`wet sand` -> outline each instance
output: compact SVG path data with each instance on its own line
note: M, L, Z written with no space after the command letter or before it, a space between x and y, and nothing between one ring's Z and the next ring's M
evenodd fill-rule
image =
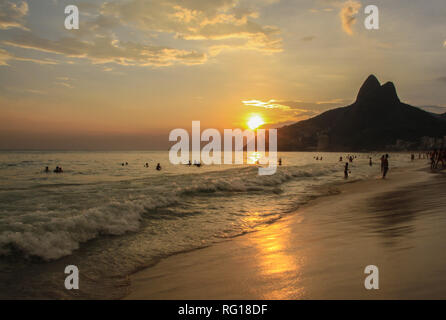
M387 180L376 178L334 187L340 194L318 198L291 215L258 231L202 249L169 257L154 266L131 276L131 287L127 299L425 299L446 299L446 244L445 240L446 226L446 175L429 173L424 164L416 163L413 167L390 172ZM379 268L380 290L365 290L364 285L364 268L368 265L375 265Z

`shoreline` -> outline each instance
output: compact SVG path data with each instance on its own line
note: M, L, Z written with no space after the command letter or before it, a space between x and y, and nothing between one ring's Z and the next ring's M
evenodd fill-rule
M331 245L328 235L338 240L338 236L344 233L338 228L352 228L333 214L337 209L343 213L338 217L350 219L355 223L357 218L348 214L349 206L360 212L367 211L365 203L369 199L387 195L405 188L416 188L421 185L429 185L435 177L420 164L412 168L408 167L391 170L389 178L385 180L374 177L369 179L325 186L329 189L336 189L338 193L323 195L310 201L295 212L257 231L200 249L174 255L164 258L155 265L137 272L129 276L130 280L129 294L123 299L274 299L359 297L365 298L362 291L358 296L353 289L342 290L342 294L328 294L321 288L337 288L334 284L329 286L322 284L328 276L312 277L317 270L323 270L324 266L314 261L305 267L305 260L314 258L311 248L327 247L331 254L343 246ZM316 226L322 238L309 241L313 234ZM343 243L349 251L360 252L359 248ZM335 272L343 274L341 278L350 279L351 275L345 274L341 269ZM357 234L358 239L363 245L368 246L361 235ZM360 266L357 281L363 281ZM309 245L297 245L295 240L304 243ZM287 231L301 229L296 233ZM323 262L331 263L319 257ZM379 259L375 252L374 259ZM334 223L335 228L329 226Z

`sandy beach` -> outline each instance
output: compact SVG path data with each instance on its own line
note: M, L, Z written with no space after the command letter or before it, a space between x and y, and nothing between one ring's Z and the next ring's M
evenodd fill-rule
M411 167L391 171L387 180L383 180L378 177L362 181L329 186L333 195L317 198L288 216L257 231L202 249L175 255L162 260L154 266L136 273L130 277L131 283L127 299L381 299L446 298L446 279L444 272L446 267L444 233L446 226L444 207L446 203L446 180L444 174L434 174L427 170L425 163L417 163ZM380 290L365 290L364 285L364 268L368 265L375 265L379 268Z

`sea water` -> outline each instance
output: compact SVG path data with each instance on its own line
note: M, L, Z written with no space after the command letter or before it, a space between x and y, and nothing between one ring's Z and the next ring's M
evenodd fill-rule
M344 168L347 153L310 153L300 152L278 153L283 163L273 176L259 176L257 165L213 165L201 167L169 164L168 151L156 152L36 152L0 152L0 298L119 298L125 295L128 285L128 275L143 268L148 267L167 256L208 246L253 231L295 212L297 208L311 199L329 192L328 184L344 183ZM382 153L366 154L355 153L357 157L351 164L349 181L380 175L379 159ZM63 286L65 265L76 265L80 272L80 290L69 291ZM390 154L390 167L404 166L410 162L409 154ZM62 166L64 173L53 173L55 166ZM157 162L161 164L162 171L155 170ZM373 158L374 166L369 166L369 156ZM50 169L49 174L43 171L47 165ZM314 157L322 157L322 162ZM341 155L344 161L338 161Z

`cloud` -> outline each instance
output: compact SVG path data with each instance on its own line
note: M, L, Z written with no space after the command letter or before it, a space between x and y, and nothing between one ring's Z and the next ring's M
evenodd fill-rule
M242 103L246 106L250 106L263 108L268 109L293 110L308 111L308 109L314 109L319 111L342 106L345 106L349 101L345 99L333 99L325 101L306 102L298 100L279 100L271 99L267 101L255 100L243 100Z
M243 100L242 102L245 106L250 107L256 107L265 109L271 111L276 111L285 112L287 120L284 121L295 121L296 119L301 120L305 118L311 117L316 115L327 110L347 105L349 100L341 99L334 99L326 101L322 101L308 102L292 100L279 100L271 99L267 101L257 100Z
M132 0L127 2L117 1L104 3L100 9L101 17L109 20L117 19L121 25L132 26L147 32L163 32L173 34L177 39L192 40L208 40L221 41L235 39L244 39L247 49L271 52L281 50L280 30L276 26L261 25L253 21L260 14L253 9L240 6L238 0L158 0L154 1ZM103 24L98 19L97 24L99 29Z
M0 49L0 66L4 66L8 65L7 61L12 59L12 55L8 52L2 49Z
M330 109L347 105L349 101L345 99L334 99L326 101L314 101L312 102L296 100L282 100L275 102L285 106L292 110L305 111L319 111L317 112L324 111Z
M16 56L9 52L5 50L0 48L0 66L9 66L8 61L12 60L28 62L32 62L37 64L46 65L53 65L58 64L58 62L54 60L50 59L43 59L45 60L40 59L36 59Z
M16 47L61 55L71 58L86 58L97 64L108 63L115 63L123 65L150 66L167 66L175 63L179 63L191 65L205 62L207 58L206 54L195 51L175 49L166 47L146 45L132 42L121 42L108 36L100 37L95 37L93 41L89 41L71 37L62 38L57 40L50 40L38 37L30 32L23 32L23 33L8 40L3 42L4 44Z
M353 35L353 31L352 27L356 22L356 16L359 11L361 7L361 3L355 0L349 0L345 2L344 2L340 12L340 16L343 30L349 35Z
M265 102L264 102L260 100L245 100L241 102L246 106L258 107L268 109L274 109L289 110L290 108L291 107L275 102L277 101L273 99Z
M62 82L55 82L56 85L62 86L66 88L70 89L74 88L74 86L68 83Z
M282 51L282 41L279 30L276 26L262 25L254 21L260 14L253 8L240 5L238 0L155 0L149 1L139 0L105 2L100 5L90 5L83 3L78 4L86 10L79 30L57 39L46 39L26 29L14 33L1 43L5 45L59 55L68 58L88 59L93 63L112 63L129 66L170 66L175 64L194 65L204 63L224 50L254 50L269 54ZM28 8L25 1L15 6L6 1L1 4L10 11L16 12L14 20L19 21L27 14ZM133 40L123 39L122 33L132 34ZM0 63L5 64L9 57L1 57ZM155 44L160 41L164 41L163 45Z
M6 29L15 28L28 29L24 25L24 18L28 13L29 8L27 2L23 1L19 3L15 3L5 0L0 0L0 29Z

